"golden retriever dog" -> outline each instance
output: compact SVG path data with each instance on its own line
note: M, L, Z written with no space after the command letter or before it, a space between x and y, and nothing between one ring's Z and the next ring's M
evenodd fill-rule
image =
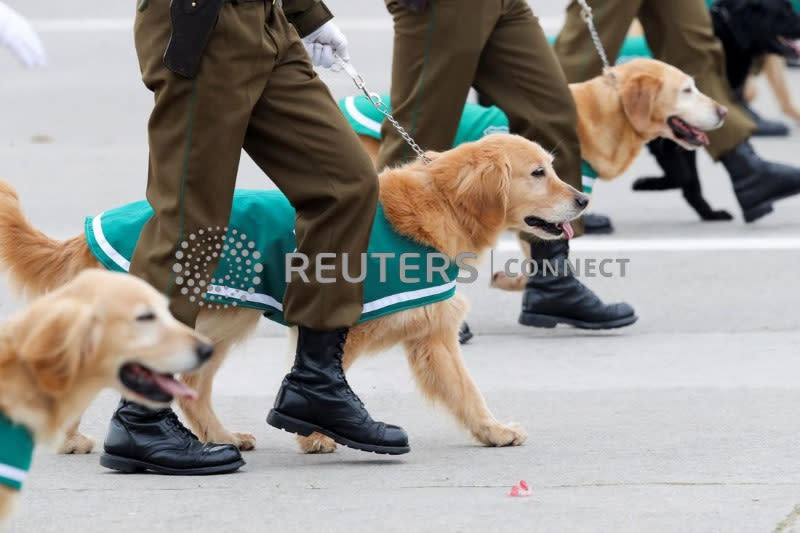
M576 104L578 119L577 129L583 160L588 163L601 179L610 180L620 176L628 169L647 142L659 137L670 139L689 150L695 150L709 142L706 132L721 127L727 114L727 109L698 90L693 79L679 69L657 60L641 58L611 68L611 76L602 75L582 83L576 83L569 86ZM493 275L492 286L511 291L523 290L527 281L524 275L509 277L502 271ZM359 140L375 162L381 142L372 136L360 133ZM529 244L522 238L519 243L526 257L530 258ZM480 135L480 130L474 130L471 134Z
M133 276L89 268L75 274L74 279L33 302L26 310L12 317L0 325L0 450L0 522L10 514L12 503L26 474L26 470L3 462L10 457L25 464L34 443L54 443L60 441L66 428L77 420L100 390L110 385L129 399L155 407L167 406L175 396L190 399L198 396L195 391L173 378L173 374L194 371L213 355L212 345L205 339L173 318L169 311L166 298L146 283ZM3 251L7 254L12 247L4 240ZM19 228L5 227L8 232Z
M619 177L627 170L646 143L658 137L669 138L689 150L695 150L709 142L705 132L721 127L727 114L726 108L698 90L692 78L677 68L658 60L639 58L611 68L612 77L602 75L585 82L568 85L577 107L578 121L577 130L583 158L597 173L599 178L609 180ZM359 135L362 145L375 162L381 141L366 135Z
M561 238L569 227L569 221L581 215L589 198L561 181L552 168L552 156L535 143L514 135L496 134L442 153L429 153L431 163L415 162L380 174L380 200L389 222L397 232L454 258L465 251L479 254L491 248L501 233L509 229L531 231L545 239ZM520 445L527 435L518 424L503 424L493 416L463 362L458 341L458 329L467 308L466 299L457 292L452 298L420 307L408 309L358 324L351 329L344 348L343 364L346 369L360 356L403 344L413 374L423 395L445 406L478 442L488 446ZM24 217L12 187L0 181L0 263L19 287L37 294L69 281L79 271L99 265L90 252L83 234L63 242L51 239L31 227ZM254 448L255 439L252 434L231 432L224 427L211 408L211 392L214 375L232 346L248 337L262 315L259 311L238 307L215 310L203 306L198 317L197 330L212 339L216 349L211 361L197 372L181 376L183 381L200 393L197 401L178 401L192 430L204 441L233 444L244 450ZM325 436L314 434L298 439L305 452L332 452L336 444ZM82 438L75 427L72 439Z
M659 137L670 139L689 150L695 150L709 142L706 132L721 127L727 114L727 109L698 90L692 78L673 66L653 59L637 59L611 69L613 77L601 76L583 83L571 84L570 89L575 100L578 114L578 133L583 158L596 172L600 179L610 180L620 176L629 168L647 142ZM503 272L496 272L491 285L505 290L522 291L527 280L524 275L509 277ZM529 243L519 240L526 257L530 257Z

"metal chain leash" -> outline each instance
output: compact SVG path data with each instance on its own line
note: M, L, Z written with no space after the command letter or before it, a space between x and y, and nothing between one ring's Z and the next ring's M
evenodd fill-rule
M352 64L336 56L337 63L351 78L357 89L361 91L378 111L384 116L423 162L427 164L432 161L425 155L424 150L417 144L411 136L398 122L391 114L388 107L382 100L379 94L371 92L367 89L365 81ZM588 5L587 0L576 0L581 8L581 17L587 25L594 45L603 63L603 73L613 79L614 77L606 52L594 23L592 8Z
M362 91L375 108L384 116L397 131L404 140L422 161L427 164L432 160L426 156L424 151L414 140L411 136L398 122L391 114L388 107L382 100L379 94L371 92L366 88L366 84L363 78L357 71L350 62L346 62L337 56L336 59L337 63L351 78L358 89Z
M594 23L592 8L588 5L587 0L577 0L577 2L581 8L581 17L588 27L592 41L600 57L603 64L603 73L613 78L613 74L611 71L611 66L604 47Z

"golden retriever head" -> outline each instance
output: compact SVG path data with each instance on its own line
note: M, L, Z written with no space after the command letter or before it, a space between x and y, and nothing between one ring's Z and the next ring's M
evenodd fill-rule
M166 298L142 280L130 275L91 269L80 273L73 281L37 300L14 321L11 334L16 363L25 369L39 392L47 397L62 399L83 387L100 389L112 385L124 396L134 401L155 407L166 406L175 395L193 397L197 394L173 378L172 374L193 371L210 358L213 350L209 342L175 319L169 312Z
M617 80L622 106L629 122L637 133L649 140L659 137L664 137L672 140L689 150L694 150L710 142L705 132L721 127L728 112L726 108L698 90L693 78L676 68L663 62L651 59L637 59L612 69Z
M504 134L493 134L471 143L466 143L442 154L428 154L432 159L430 174L440 191L453 204L456 211L474 221L475 225L497 232L507 229L514 229L532 233L544 239L570 238L574 234L569 222L582 214L589 202L589 197L561 181L553 169L553 157L538 144L516 135Z

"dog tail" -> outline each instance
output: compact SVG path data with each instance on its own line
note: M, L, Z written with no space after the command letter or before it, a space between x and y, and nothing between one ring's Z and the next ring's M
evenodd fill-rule
M0 179L0 271L7 273L13 286L21 293L30 296L38 296L67 283L81 271L99 265L89 249L83 234L64 241L52 239L31 225L22 212L17 193L9 183Z

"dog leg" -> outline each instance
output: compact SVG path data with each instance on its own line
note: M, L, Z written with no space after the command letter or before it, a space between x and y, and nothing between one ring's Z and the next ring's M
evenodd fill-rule
M517 292L524 290L527 282L526 276L520 273L514 276L509 276L505 271L495 271L493 274L490 286L504 291Z
M220 311L203 310L199 315L196 328L201 333L209 337L215 344L215 351L211 359L196 372L181 376L181 380L196 390L199 396L197 400L178 399L178 403L186 418L190 428L204 442L235 444L240 450L253 450L256 440L252 433L229 432L217 417L212 405L212 389L214 376L234 345L246 339L255 329L261 316L258 311L240 308Z
M516 275L510 275L503 271L494 272L490 283L490 287L512 292L524 291L527 281L527 277L521 272ZM530 260L531 254L531 246L529 241L523 237L521 233L517 234L519 244L526 261Z
M79 432L80 418L66 432L65 437L58 450L58 453L63 454L87 454L92 452L95 444L94 440Z
M693 208L703 221L728 221L733 220L733 216L726 210L714 210L705 199L702 194L702 189L698 178L689 183L684 185L682 191L685 200Z
M16 505L18 498L19 492L4 485L0 485L0 531L5 531L4 527L10 519Z
M522 444L527 437L527 432L517 423L503 424L496 420L488 408L483 397L471 377L463 362L456 335L457 325L449 332L434 331L429 335L405 342L409 363L418 385L423 393L432 400L443 403L447 407L460 423L466 427L478 441L488 446L516 446Z
M764 70L765 74L775 96L779 103L781 110L787 115L800 124L800 109L794 105L789 88L786 75L786 59L782 57L774 55L767 55Z
M303 453L310 454L318 454L333 453L337 447L336 443L331 438L319 433L315 432L306 437L301 436L297 436L297 441Z
M198 392L198 398L194 400L183 398L178 398L178 403L186 418L188 425L201 441L222 444L228 443L236 445L240 450L245 451L254 449L256 440L253 434L247 433L230 432L222 424L216 415L212 406L212 388L214 376L228 354L231 345L227 343L220 343L215 348L215 352L211 359L196 372L180 376L181 380Z
M684 150L677 144L671 141L664 139L655 139L647 144L649 150L655 158L657 162L664 172L664 175L660 177L644 177L636 179L631 188L636 191L660 191L680 188L681 184L684 180L685 164L683 157Z
M701 185L697 168L696 157L696 153L689 151L682 151L681 154L684 171L680 175L680 179L679 183L685 200L693 208L703 221L728 221L733 219L733 216L725 210L714 210L703 197Z

